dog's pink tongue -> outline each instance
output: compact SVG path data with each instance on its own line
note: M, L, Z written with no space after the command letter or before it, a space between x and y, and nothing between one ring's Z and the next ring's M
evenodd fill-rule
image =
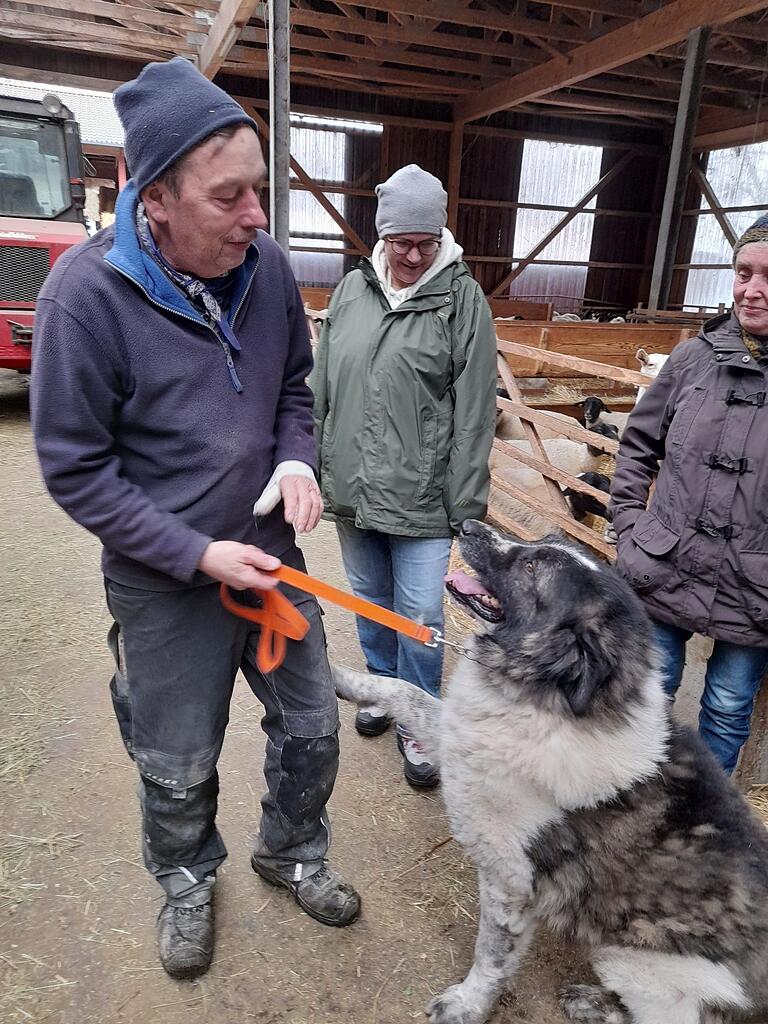
M475 595L488 595L488 591L482 585L478 580L459 570L452 572L445 576L444 582L449 583L457 590L461 593L468 596Z

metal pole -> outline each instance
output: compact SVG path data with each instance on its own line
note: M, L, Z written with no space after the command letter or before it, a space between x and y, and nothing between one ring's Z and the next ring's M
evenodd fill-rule
M675 255L679 237L681 217L692 157L692 143L697 122L701 91L706 65L707 47L711 30L710 26L701 26L688 35L685 63L676 118L665 192L651 281L648 308L652 310L665 308L669 299Z
M270 54L269 77L270 110L269 183L270 232L285 252L289 252L290 164L290 48L289 25L289 0L269 0L269 50Z

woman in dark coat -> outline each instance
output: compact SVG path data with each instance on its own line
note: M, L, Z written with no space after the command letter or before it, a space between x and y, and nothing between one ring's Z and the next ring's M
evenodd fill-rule
M697 337L677 346L630 416L622 441L611 493L614 524L618 539L618 567L639 594L653 619L662 658L663 686L673 699L683 674L686 644L694 632L712 637L715 643L707 665L699 722L701 736L729 774L748 735L755 695L768 665L768 406L768 215L764 215L735 243L733 311L708 322Z

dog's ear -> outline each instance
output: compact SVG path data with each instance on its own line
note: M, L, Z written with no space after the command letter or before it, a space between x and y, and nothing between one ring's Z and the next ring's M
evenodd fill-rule
M563 624L548 636L541 645L538 658L538 668L563 695L574 716L581 717L587 712L597 691L609 676L612 668L592 633L579 631L576 624Z

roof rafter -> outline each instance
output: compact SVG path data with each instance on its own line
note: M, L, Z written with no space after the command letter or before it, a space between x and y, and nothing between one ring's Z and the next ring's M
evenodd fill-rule
M705 0L674 0L664 7L644 17L615 29L570 52L567 64L554 60L527 70L509 81L492 86L478 94L459 101L455 107L455 119L465 122L539 98L564 87L613 69L685 38L689 32L703 24L721 24L761 9L766 0L720 0L716 6Z
M210 28L208 35L198 52L198 64L201 71L205 76L212 79L220 69L232 47L258 5L259 0L223 0Z

